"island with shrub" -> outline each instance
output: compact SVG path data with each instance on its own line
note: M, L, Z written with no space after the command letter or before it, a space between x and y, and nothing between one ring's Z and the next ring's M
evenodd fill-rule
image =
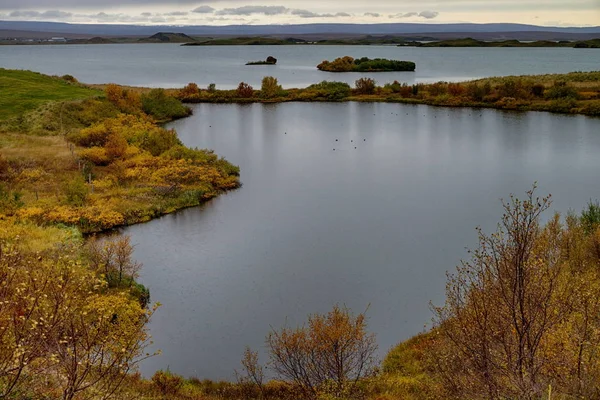
M277 59L272 56L268 56L266 60L260 61L251 61L246 63L245 65L252 65L250 66L257 65L274 65L277 63Z
M358 59L348 56L338 58L331 62L326 60L320 63L317 67L320 71L335 72L378 72L401 71L414 71L416 68L416 63L409 61L403 61L383 59L380 58L372 59L365 57Z

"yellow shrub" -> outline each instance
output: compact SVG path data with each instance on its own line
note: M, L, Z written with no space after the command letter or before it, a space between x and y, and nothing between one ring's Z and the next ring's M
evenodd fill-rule
M96 165L108 165L110 161L106 151L103 147L94 146L89 148L80 150L79 153L80 158L91 162Z

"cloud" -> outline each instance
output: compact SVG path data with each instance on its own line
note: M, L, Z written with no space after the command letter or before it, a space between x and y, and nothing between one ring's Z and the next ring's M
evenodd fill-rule
M431 19L436 18L439 14L439 12L435 11L423 11L418 13L416 12L400 13L387 16L391 19L404 18L418 17L427 19Z
M191 11L192 12L194 13L207 14L213 13L215 10L214 8L206 5L204 5L196 8Z
M73 14L69 12L62 11L56 10L50 10L44 12L40 14L40 18L67 18L72 16Z
M215 15L241 15L248 16L254 14L263 14L269 16L279 15L287 13L289 9L283 6L242 6L244 7L232 8L226 8L215 12Z
M344 12L339 12L335 14L328 13L322 14L316 13L311 11L300 9L293 9L295 10L291 10L291 14L295 16L297 16L301 18L328 18L345 17L349 17L352 15Z
M71 17L73 14L70 12L61 11L57 10L48 10L43 12L28 10L17 10L9 13L8 16L12 18L19 18L42 19L63 19Z
M13 11L8 15L11 17L17 17L34 18L39 17L41 13L37 11Z
M148 17L152 16L152 13L148 12L143 12L139 15L146 17Z
M205 19L207 20L205 21L214 22L222 22L226 21L233 22L231 21L238 22L247 22L247 20L243 18L235 18L217 17L210 17Z
M175 11L173 12L169 12L164 14L164 15L169 16L184 16L188 15L188 12L180 11Z
M377 18L382 16L381 15L380 13L368 12L363 14L365 15L364 16L369 17L373 17Z
M423 12L419 13L419 17L430 19L436 18L439 14L439 12L433 11L421 11Z

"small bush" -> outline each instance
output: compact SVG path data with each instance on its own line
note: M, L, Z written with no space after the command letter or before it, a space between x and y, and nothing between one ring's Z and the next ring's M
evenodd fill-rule
M109 157L106 152L105 148L97 146L94 146L89 148L83 149L79 151L79 156L82 160L91 162L95 165L102 166L108 165L111 161Z
M153 383L163 395L177 395L183 386L184 384L184 379L180 376L172 374L169 370L165 371L159 370L152 377L152 381Z
M89 190L85 181L82 177L78 177L73 180L69 182L65 185L64 191L66 195L66 199L68 204L76 206L83 206L87 199Z
M317 84L310 85L306 90L314 92L316 97L325 98L334 101L341 100L347 97L351 94L351 88L347 83L343 82L335 82L323 81Z
M448 85L448 92L450 95L458 97L458 96L462 96L465 92L466 90L464 86L459 83L451 83L449 84Z
M200 94L200 90L197 84L195 83L190 83L178 92L178 97L181 99L197 96Z
M237 96L241 98L252 98L254 95L254 91L253 87L248 84L244 82L240 82L240 83L237 89Z
M74 76L68 74L64 75L60 78L68 82L73 83L78 83L78 81Z
M261 88L261 96L264 98L272 98L276 97L280 95L282 91L282 87L278 83L278 79L271 76L267 76L263 78Z
M567 97L569 98L561 98L551 101L547 109L552 112L561 113L571 113L572 109L577 107L577 102L575 99Z
M427 86L427 91L430 95L435 97L446 94L448 90L448 88L445 82L437 82Z
M598 201L592 202L591 200L588 204L587 209L583 210L581 214L581 221L584 228L587 233L589 233L596 229L600 224L600 204Z
M376 84L375 80L371 78L360 78L355 82L356 92L360 94L372 94L375 92Z
M555 99L553 100L560 99L578 99L579 96L577 91L574 87L570 86L564 81L559 81L554 83L552 87L546 91L545 97L549 99Z
M161 89L153 89L147 94L142 95L141 98L142 108L145 113L152 116L158 120L166 120L184 117L190 115L191 110L183 105L179 100L166 94L165 90Z
M531 93L536 97L543 97L544 95L545 90L545 86L542 84L534 84L531 88Z

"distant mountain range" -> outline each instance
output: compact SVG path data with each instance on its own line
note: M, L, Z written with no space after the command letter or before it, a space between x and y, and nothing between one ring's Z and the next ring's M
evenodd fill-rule
M156 26L93 24L77 24L30 21L0 21L0 31L6 32L11 31L50 33L59 33L65 36L76 35L80 38L84 35L95 36L149 36L162 31L179 32L187 35L202 36L250 36L254 35L271 36L303 35L320 36L369 35L399 35L416 34L442 37L463 36L468 33L475 37L485 35L500 39L519 39L516 34L520 34L523 40L535 39L566 40L587 39L600 36L600 27L550 27L520 24L501 23L487 24L474 24L470 23L450 24L391 23L375 24L312 24L290 25L240 25L218 26Z

